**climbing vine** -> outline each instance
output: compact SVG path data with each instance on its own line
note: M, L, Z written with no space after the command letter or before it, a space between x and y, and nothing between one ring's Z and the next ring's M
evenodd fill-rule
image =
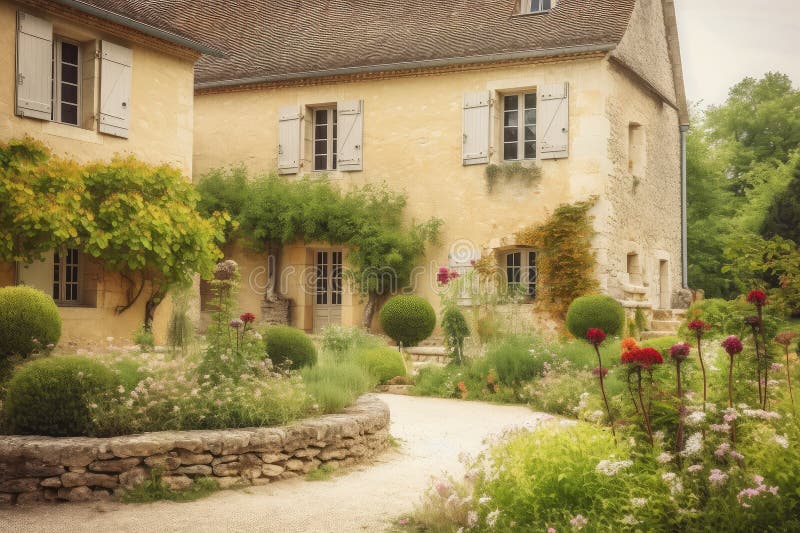
M596 257L591 243L594 233L591 216L589 212L596 202L596 196L588 200L559 206L543 224L527 227L516 234L516 239L519 245L530 246L538 250L538 258L537 262L540 291L540 299L544 306L555 315L563 317L571 301L580 296L591 293L597 289L597 281L595 277Z
M505 182L516 182L525 186L529 187L536 183L540 180L542 175L541 170L538 166L532 165L524 165L518 162L513 163L493 164L486 165L485 174L486 183L488 192L492 193L497 185L501 180Z

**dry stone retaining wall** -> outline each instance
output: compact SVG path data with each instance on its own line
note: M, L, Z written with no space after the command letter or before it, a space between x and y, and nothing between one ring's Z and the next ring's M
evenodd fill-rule
M306 420L284 427L158 432L108 438L17 436L0 436L0 505L38 501L78 501L110 499L146 479L154 467L162 470L164 482L175 489L188 487L196 477L208 476L214 478L223 489L241 483L260 485L305 474L322 465L347 466L375 455L388 445L389 411L387 406L375 396L365 395L343 413Z

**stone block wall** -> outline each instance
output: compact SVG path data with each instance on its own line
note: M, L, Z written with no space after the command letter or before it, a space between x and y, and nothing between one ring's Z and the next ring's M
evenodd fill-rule
M108 438L17 436L0 436L0 505L44 501L79 501L112 499L146 479L154 468L161 469L165 483L176 489L190 487L194 478L205 476L214 478L222 488L243 484L261 485L302 475L322 465L346 466L368 459L387 447L389 434L389 410L385 404L372 395L365 395L343 413L306 420L284 427L158 432Z

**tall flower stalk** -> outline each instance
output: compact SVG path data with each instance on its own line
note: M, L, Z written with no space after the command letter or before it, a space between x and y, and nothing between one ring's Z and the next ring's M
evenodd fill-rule
M681 377L681 365L687 358L691 349L689 344L684 342L673 345L670 349L670 356L675 361L676 367L676 382L677 394L679 402L678 417L678 424L676 432L676 451L680 452L683 448L683 430L685 413L685 409Z
M604 377L607 372L603 367L601 355L599 349L600 344L605 341L606 335L603 330L596 328L589 328L586 336L589 343L593 345L598 359L598 366L596 370L599 380L601 392L611 427L613 437L616 441L615 427L605 389L604 384Z
M796 414L791 378L789 354L791 342L797 337L797 334L793 332L781 332L775 338L776 342L784 347L785 357L785 365L788 390L792 407L792 410L796 417Z
M743 349L742 341L737 336L730 336L722 342L722 347L725 349L729 356L728 389L729 408L733 409L733 376L734 356L741 353ZM731 441L735 443L735 421L731 421Z
M751 290L746 297L747 302L756 306L757 312L757 316L746 320L753 330L754 341L756 350L757 368L759 391L759 397L761 408L766 410L768 401L768 378L769 366L768 348L765 335L765 331L763 319L763 307L768 303L766 295L762 290ZM762 375L763 377L763 391L762 388Z
M701 367L703 382L703 411L706 412L707 394L707 377L702 352L702 348L701 344L703 333L712 327L701 320L693 320L688 325L689 330L694 331L695 333L697 344L698 356Z
M654 446L654 441L649 404L645 406L642 383L642 370L650 371L654 365L663 364L663 359L661 355L656 349L649 348L640 348L624 352L621 357L621 362L630 366L629 372L634 373L637 378L637 392L639 404L650 443Z

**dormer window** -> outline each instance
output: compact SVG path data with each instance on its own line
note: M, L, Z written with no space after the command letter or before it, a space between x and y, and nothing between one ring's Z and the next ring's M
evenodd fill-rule
M554 0L522 0L522 13L540 13L549 11Z

